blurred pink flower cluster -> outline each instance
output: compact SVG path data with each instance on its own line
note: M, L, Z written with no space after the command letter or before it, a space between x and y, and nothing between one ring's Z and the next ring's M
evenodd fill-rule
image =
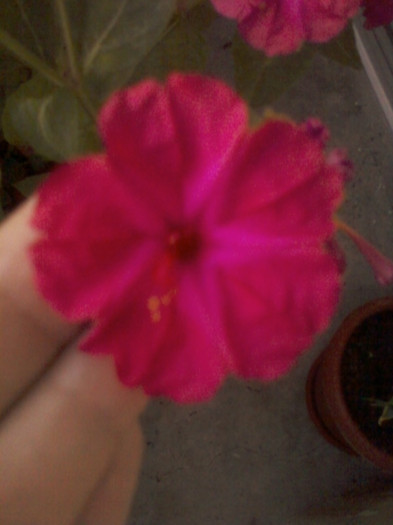
M365 27L369 29L390 23L393 19L393 0L227 0L210 0L217 11L223 15L237 20L240 33L249 44L258 49L262 50L269 56L292 53L299 49L304 41L319 43L326 42L340 33L347 24L349 19L359 11L360 7L364 6Z
M248 43L254 47L263 50L269 56L292 53L298 49L304 41L317 42L326 42L335 36L346 26L348 19L355 15L358 11L362 0L210 0L218 12L226 16L237 20L240 32Z

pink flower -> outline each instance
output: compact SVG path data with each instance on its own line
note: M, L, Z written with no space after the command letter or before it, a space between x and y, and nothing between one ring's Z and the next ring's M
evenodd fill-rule
M248 43L254 47L262 50L269 56L292 53L298 49L304 41L309 41L319 43L328 41L339 33L346 26L348 19L355 15L359 8L361 0L211 0L217 11L225 16L236 19L239 25L240 32Z
M386 25L393 21L393 0L363 0L364 11L363 14L366 19L364 26L367 29L371 29L382 25Z
M113 95L100 114L99 125L107 153L78 160L59 167L40 191L34 225L42 231L42 239L31 248L39 288L50 303L71 321L92 322L92 328L81 348L93 354L113 354L121 382L130 386L142 385L149 395L167 395L180 402L203 400L211 396L228 373L251 378L273 379L288 370L297 357L328 324L338 300L341 284L337 256L328 248L336 229L331 217L342 198L343 171L326 162L323 144L301 125L271 117L258 130L249 130L246 106L233 91L219 81L196 75L172 74L164 86L151 79Z

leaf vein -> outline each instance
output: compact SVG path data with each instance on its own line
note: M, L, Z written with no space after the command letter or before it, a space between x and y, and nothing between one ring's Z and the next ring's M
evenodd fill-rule
M86 55L83 66L83 70L86 75L92 64L100 50L102 44L108 36L118 21L126 6L128 0L123 0L118 9L106 27L93 45L89 52Z

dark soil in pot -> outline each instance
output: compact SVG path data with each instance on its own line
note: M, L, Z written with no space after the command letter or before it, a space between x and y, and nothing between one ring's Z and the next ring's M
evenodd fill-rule
M389 454L393 454L393 424L378 425L378 420L382 412L382 408L373 406L369 399L387 401L393 396L393 310L387 310L370 316L364 320L354 332L349 339L342 357L341 380L344 397L349 411L363 433L375 446Z

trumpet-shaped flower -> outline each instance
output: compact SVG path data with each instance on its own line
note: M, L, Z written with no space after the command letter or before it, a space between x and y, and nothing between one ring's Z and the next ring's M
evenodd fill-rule
M271 117L255 130L249 129L246 106L230 88L216 80L196 75L172 74L164 86L151 79L113 95L103 109L98 122L107 153L77 160L58 167L40 190L34 224L43 234L31 251L40 291L57 310L72 321L91 322L91 329L80 347L91 354L113 354L120 380L131 387L141 385L150 395L165 395L181 402L208 399L228 374L271 380L286 372L299 355L328 324L338 300L341 285L338 252L329 248L336 229L332 217L341 200L344 175L340 163L328 162L323 141L313 125L298 125L288 120Z
M304 41L319 43L328 41L335 36L346 26L348 19L355 15L360 6L361 0L211 0L217 11L227 17L236 19L238 23L240 32L248 43L254 47L262 50L269 56L281 54L288 54L296 51Z

